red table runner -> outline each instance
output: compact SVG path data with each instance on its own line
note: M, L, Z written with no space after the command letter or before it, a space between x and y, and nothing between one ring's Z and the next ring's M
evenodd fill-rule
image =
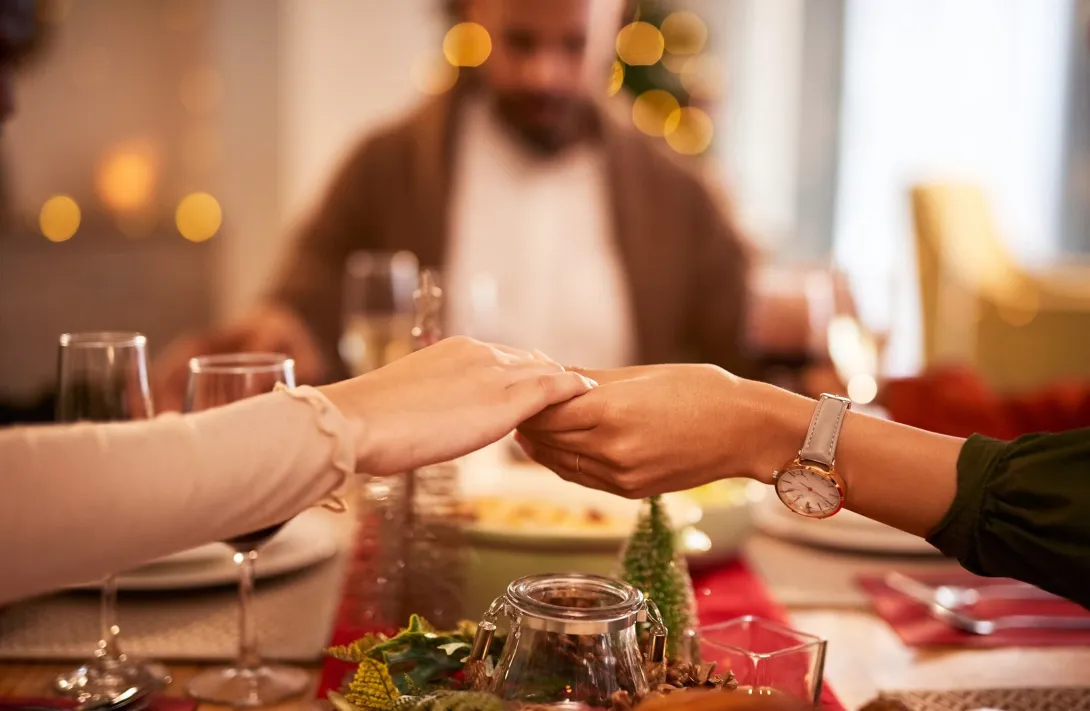
M698 612L702 624L712 624L722 622L745 615L752 615L783 623L788 623L784 609L772 600L765 585L741 558L720 567L694 575L693 581L697 598ZM341 686L346 676L353 671L353 665L327 658L323 668L318 694L322 698L327 691ZM348 644L371 630L351 627L338 623L333 634L332 645ZM822 698L822 711L845 711L843 707L826 684Z

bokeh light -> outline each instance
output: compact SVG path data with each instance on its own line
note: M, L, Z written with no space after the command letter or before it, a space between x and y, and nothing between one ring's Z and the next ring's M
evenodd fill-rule
M650 136L661 137L667 133L668 123L680 107L676 98L667 91L655 89L640 94L633 103L632 112L633 121L638 130Z
M448 61L442 54L432 54L417 59L413 64L410 71L410 78L415 88L426 95L440 95L451 89L457 81L459 74L459 69Z
M457 67L475 67L483 64L491 53L492 45L490 37L486 29L479 24L471 22L463 22L455 25L449 29L444 38L442 46L444 55L450 64Z
M183 75L179 85L179 97L182 104L187 111L194 114L206 114L214 111L219 107L224 91L222 75L214 68L205 67L192 70Z
M676 55L691 55L700 52L706 44L708 34L706 25L696 13L689 11L680 11L672 13L665 18L660 26L666 51Z
M623 86L625 73L623 63L619 61L614 61L611 67L609 83L608 82L607 95L612 96L617 94Z
M728 79L727 71L723 62L713 55L701 54L689 58L684 64L680 73L681 81L683 86L693 99L700 100L717 100L723 96Z
M684 107L673 113L666 123L666 140L669 146L678 153L684 155L698 155L707 150L711 143L714 132L713 121L705 111L695 107Z
M175 216L175 220L178 231L186 239L193 242L203 242L214 236L222 225L222 210L217 200L210 194L203 192L197 192L188 195L179 203Z
M878 385L876 380L873 376L866 374L859 374L852 377L847 384L847 393L849 398L855 403L862 405L870 404L876 397L878 393Z
M71 238L78 230L81 219L81 211L74 199L66 195L56 195L45 201L39 213L39 227L44 237L53 242L62 242Z
M98 196L107 207L116 212L127 212L141 209L151 201L155 190L157 179L157 155L149 143L136 142L120 146L105 156L99 165L95 175L95 186Z
M654 25L644 22L633 22L621 29L617 36L616 45L617 54L624 63L634 66L649 66L655 64L661 59L664 49L664 41L662 33Z

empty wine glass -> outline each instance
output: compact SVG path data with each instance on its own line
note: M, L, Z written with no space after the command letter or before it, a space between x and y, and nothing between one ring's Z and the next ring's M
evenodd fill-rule
M123 332L64 333L59 340L57 421L68 423L84 421L100 422L138 420L153 417L153 412L147 375L146 338L139 333ZM132 660L121 651L117 618L117 584L115 576L110 575L102 585L100 616L101 638L93 660L54 679L54 689L63 694L80 698L113 696L133 686L142 687L170 683L169 673L162 665Z
M383 252L361 251L352 254L347 261L345 271L343 311L344 324L339 349L342 360L353 375L366 374L412 351L411 331L413 322L413 294L417 287L419 270L417 258L410 252Z
M209 670L192 679L187 687L188 693L198 700L235 706L260 706L275 703L303 691L308 683L308 674L297 668L263 663L260 656L252 612L254 592L255 568L259 548L270 540L286 522L283 522L225 541L235 549L234 559L240 570L239 596L240 600L240 643L237 661L231 666ZM279 354L225 354L191 359L185 406L187 412L201 411L270 392L280 383L290 387L295 386L294 361Z

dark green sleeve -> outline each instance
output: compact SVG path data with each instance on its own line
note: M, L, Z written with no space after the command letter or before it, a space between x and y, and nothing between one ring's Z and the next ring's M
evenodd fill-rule
M1090 428L1063 433L1026 435L1010 443L975 435L966 441L958 460L958 488L954 504L928 538L930 543L971 571L985 576L1018 578L1090 608Z

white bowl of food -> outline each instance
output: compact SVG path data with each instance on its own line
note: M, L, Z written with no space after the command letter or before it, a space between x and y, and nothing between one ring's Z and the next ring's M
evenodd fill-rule
M501 449L502 456L471 456L461 463L461 495L469 520L465 528L468 547L464 602L465 614L478 617L512 580L529 574L576 572L615 576L622 546L635 527L641 503L567 482L537 464L514 461ZM701 521L701 509L692 498L681 494L664 496L667 512L676 528L681 529Z

